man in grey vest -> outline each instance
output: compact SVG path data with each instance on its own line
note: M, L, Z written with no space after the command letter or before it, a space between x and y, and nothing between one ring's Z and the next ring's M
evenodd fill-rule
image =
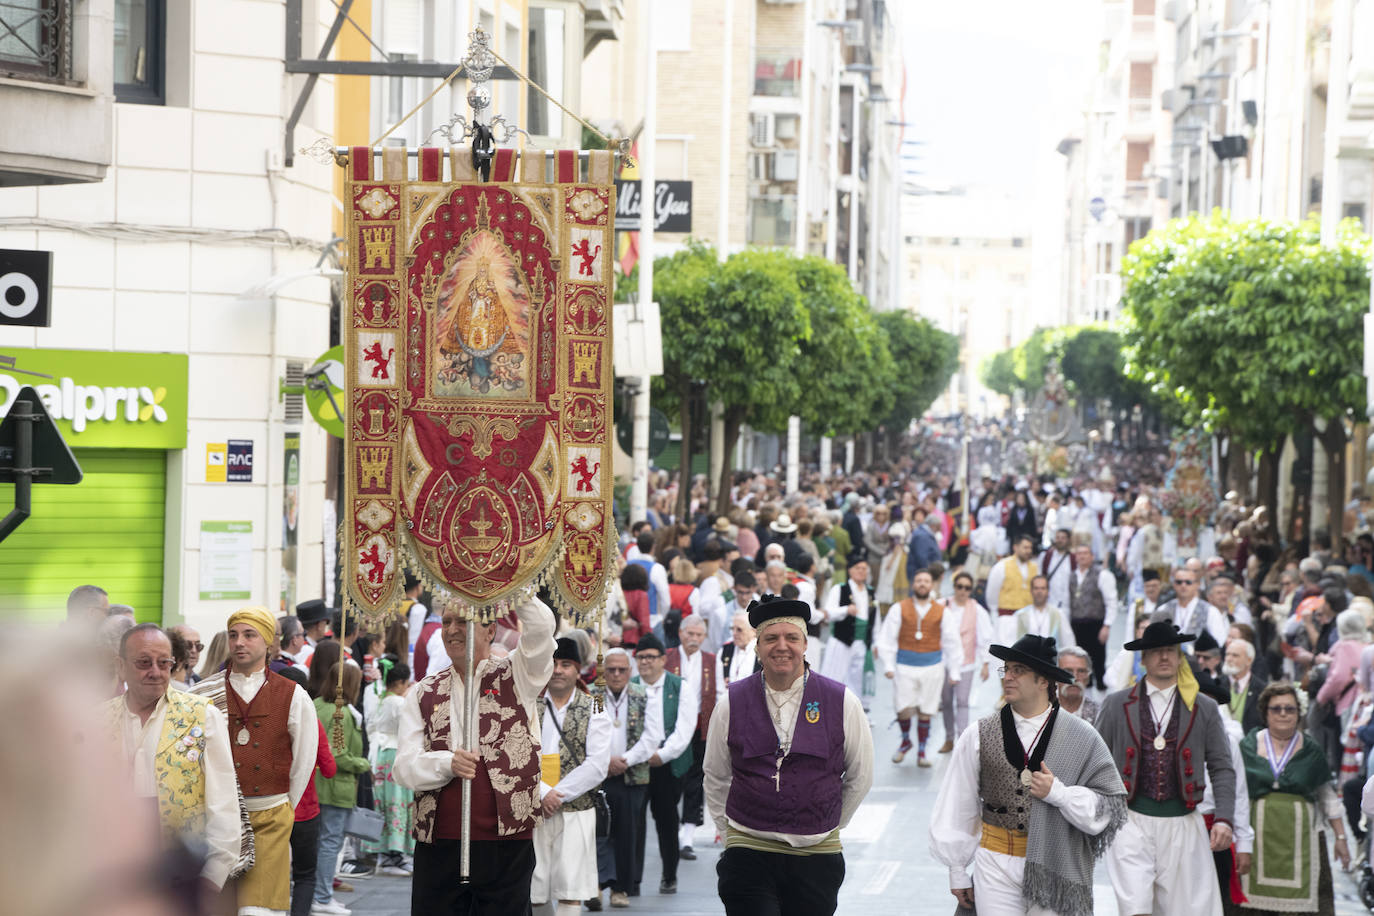
M929 843L933 856L949 868L949 886L961 909L989 913L1053 912L1065 916L1089 916L1093 911L1093 867L1126 819L1125 791L1106 745L1089 723L1060 711L1054 685L1072 681L1072 675L1058 667L1056 640L1028 633L1011 646L991 645L989 653L1005 662L1000 671L1006 706L964 731L956 743L932 814Z
M1173 572L1172 583L1175 593L1174 599L1159 605L1151 618L1151 622L1164 621L1172 624L1182 632L1196 635L1206 628L1219 645L1225 645L1229 636L1229 623L1225 615L1200 596L1200 571L1186 563ZM1183 651L1190 653L1194 650L1190 644L1183 644Z
M1097 563L1089 545L1081 544L1073 549L1074 568L1069 578L1069 614L1075 642L1088 653L1092 667L1092 680L1098 688L1105 688L1103 677L1105 670L1105 649L1110 633L1109 620L1117 614L1117 587L1114 575Z
M581 657L577 642L566 637L557 640L551 676L542 701L541 780L539 788L543 818L533 830L536 864L531 886L531 902L537 905L557 901L556 916L580 912L581 902L599 895L595 833L596 817L593 794L608 774L612 725L607 711L595 712L592 698L579 688Z

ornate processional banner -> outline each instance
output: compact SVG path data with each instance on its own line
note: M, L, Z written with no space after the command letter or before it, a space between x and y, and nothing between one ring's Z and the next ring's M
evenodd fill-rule
M348 604L371 616L387 614L401 599L404 566L491 619L521 587L541 581L576 618L601 610L608 574L613 574L612 461L608 431L612 398L611 307L614 195L611 152L590 152L582 176L577 151L561 151L551 164L541 151L519 158L514 150L497 151L490 183L476 180L468 148L422 149L413 161L402 148L384 150L381 175L374 174L372 150L351 149L346 190L349 310L343 323L348 374L347 505L342 515L345 588Z

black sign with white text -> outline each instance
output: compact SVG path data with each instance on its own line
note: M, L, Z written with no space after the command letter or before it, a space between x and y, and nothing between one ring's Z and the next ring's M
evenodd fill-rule
M49 327L51 322L51 293L52 251L41 251L0 249L0 326Z
M685 233L691 232L692 181L657 181L654 205L655 219L654 232ZM639 231L642 206L641 182L616 180L617 205L616 210L616 229L624 231Z

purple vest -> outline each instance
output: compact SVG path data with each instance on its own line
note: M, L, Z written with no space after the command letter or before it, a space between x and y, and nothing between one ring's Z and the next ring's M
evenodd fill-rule
M730 819L752 830L804 835L825 834L839 826L844 768L844 685L811 671L802 694L791 750L782 764L780 786L776 785L778 742L764 692L763 676L758 673L729 684L729 746L733 773L725 811Z

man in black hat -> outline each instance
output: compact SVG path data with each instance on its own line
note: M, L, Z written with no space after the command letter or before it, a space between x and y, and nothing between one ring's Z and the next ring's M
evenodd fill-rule
M1139 651L1146 676L1132 687L1108 695L1096 723L1126 784L1129 813L1106 858L1122 916L1140 914L1221 916L1222 905L1210 853L1231 846L1237 777L1218 703L1199 692L1199 684L1180 647L1196 638L1163 619L1148 625L1142 638L1125 644L1126 651ZM1213 824L1209 831L1198 808L1209 780L1215 805Z
M305 638L305 645L297 652L296 661L308 668L317 643L328 637L330 623L334 609L326 606L322 599L310 599L297 605L296 617L301 623Z
M1093 862L1109 846L1126 817L1125 791L1105 743L1089 723L1059 710L1055 685L1073 681L1072 675L1058 667L1056 640L1028 633L1011 646L991 645L989 652L1005 662L1000 670L1006 706L964 731L957 741L931 817L930 842L932 854L950 869L950 887L961 908L993 913L1052 912L1069 916L1091 915Z
M877 609L869 579L869 565L865 551L860 547L849 554L847 581L831 586L824 605L831 627L831 639L825 648L820 667L821 674L844 684L863 702L862 680L866 657L871 647L878 622Z
M531 901L536 904L556 903L558 913L580 911L580 902L599 895L595 826L594 793L608 774L612 723L607 711L596 712L591 696L580 687L581 652L575 640L564 636L556 641L551 675L542 701L540 806L543 817L534 829L535 867L531 888Z
M873 783L873 742L860 701L844 684L815 673L804 663L810 607L804 602L767 596L750 606L749 621L757 630L762 671L734 681L717 703L708 729L704 782L707 804L726 846L717 866L718 890L728 916L786 913L790 916L827 916L834 913L845 867L839 836Z

